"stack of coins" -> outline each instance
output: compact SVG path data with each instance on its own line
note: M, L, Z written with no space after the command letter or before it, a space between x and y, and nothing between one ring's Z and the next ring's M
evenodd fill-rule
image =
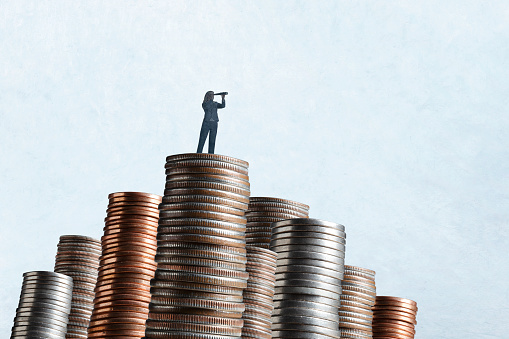
M375 272L371 270L354 266L345 265L344 277L342 284L341 306L339 310L340 321L339 326L341 333L341 338L351 338L355 339L372 338L372 327L373 313L372 308L375 302L376 293L375 280Z
M145 338L207 338L240 337L242 329L242 313L245 308L242 299L242 293L247 284L245 236L246 222L245 214L249 200L248 162L221 155L192 153L177 155L167 157L166 170L167 179L165 193L160 208L157 255L157 271L151 285L151 298L149 318L146 323Z
M11 338L65 338L69 313L71 309L72 291L73 287L72 278L62 274L52 272L34 271L23 274L23 283L19 303L14 320L14 324L11 334Z
M340 305L341 287L344 271L344 260L346 235L344 231L344 226L331 222L314 219L292 219L273 223L271 249L277 253L276 285L272 321L273 338L340 338L338 309Z
M308 218L309 206L301 203L279 198L263 197L250 197L249 206L246 215L247 219L246 242L249 245L266 248L269 248L271 237L271 224L278 221L295 218Z
M248 245L246 248L247 252L247 260L246 269L249 274L247 286L243 294L245 306L245 310L242 317L244 321L244 325L242 331L242 338L272 339L271 326L271 317L273 309L273 299L275 288L275 275L277 254L269 249L262 248Z
M87 338L87 332L93 308L94 292L97 280L99 262L99 258L101 254L101 245L100 241L89 237L77 235L62 235L59 240L54 271L69 276L73 279L73 288L71 310L67 330L66 338Z
M377 296L373 311L373 338L401 338L399 339L414 338L415 333L416 317L418 308L416 302L412 300L403 298L388 296Z
M141 338L144 334L150 299L150 281L153 277L156 267L154 259L157 245L158 206L161 201L161 196L145 193L126 192L110 194L104 230L104 235L101 239L102 245L102 255L100 261L99 274L95 292L94 307L88 331L88 338Z

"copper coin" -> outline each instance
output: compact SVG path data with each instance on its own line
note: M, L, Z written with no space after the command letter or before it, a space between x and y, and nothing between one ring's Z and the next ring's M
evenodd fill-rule
M380 313L374 312L373 316L373 320L374 322L378 320L379 319L390 319L404 321L415 325L418 323L417 322L414 317L396 313Z
M148 292L150 292L150 288L148 284L147 285L145 281L141 281L141 283L139 282L115 282L108 284L104 285L96 286L95 291L97 293L107 291L116 291L124 289L139 289Z
M123 208L119 209L108 209L107 212L107 217L121 217L140 216L144 216L154 218L156 221L159 217L159 213L158 210L138 209L130 209Z
M143 296L136 294L129 293L127 294L115 294L107 296L97 297L94 300L94 304L107 303L105 302L116 301L124 301L131 300L148 303L152 300L150 296Z
M102 239L102 245L104 249L104 244L116 242L128 242L131 240L138 242L142 242L140 241L146 242L150 244L156 244L156 237L151 235L145 235L141 233L128 233L126 232L122 234L118 234L103 236Z
M158 205L161 201L161 199L141 198L125 196L124 197L110 198L109 201L108 205L121 203L132 204L136 205L137 204L151 204Z
M384 313L388 311L389 312L398 312L407 315L416 317L416 311L411 309L399 306L393 305L380 305L375 303L373 310L376 312Z
M94 313L91 317L96 317L102 319L108 316L113 313L135 313L148 314L148 307L145 302L143 307L131 305L119 305L115 304L108 306L101 307L97 307L94 309Z
M139 255L137 256L130 256L132 255L126 256L121 255L119 256L113 256L111 255L107 257L103 257L100 262L101 262L101 265L107 265L115 263L123 264L124 263L130 264L137 263L150 265L155 266L156 264L153 257L152 258Z
M155 256L156 252L155 250L144 246L124 245L117 245L119 246L109 248L103 250L103 255L107 255L115 253L123 253L125 254L130 253L134 253L138 252L142 253L146 256Z
M99 272L99 277L105 277L111 275L115 275L123 273L133 274L137 274L149 276L153 276L155 270L151 269L136 267L131 267L119 266L121 267L110 268L103 270L101 269Z
M158 208L159 203L152 202L134 201L130 200L132 201L125 201L109 202L108 207L109 208L130 207L138 207L151 208L157 210Z
M128 295L132 294L134 299L134 296L138 296L151 298L150 297L150 291L145 290L140 288L127 288L123 287L125 288L117 288L108 290L100 291L96 291L95 296L96 298L100 298L105 297L117 295Z
M149 193L141 192L117 192L115 193L111 193L108 195L108 199L112 199L120 197L130 197L143 198L147 198L157 200L161 200L162 197L158 195Z

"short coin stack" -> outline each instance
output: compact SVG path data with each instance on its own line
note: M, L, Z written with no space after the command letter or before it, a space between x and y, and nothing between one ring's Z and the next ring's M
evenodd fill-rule
M41 338L50 339L57 338L61 339L65 338L68 320L68 316L71 309L72 289L73 287L72 278L62 274L51 272L36 271L23 273L23 285L11 335L11 339L16 338Z
M242 329L242 313L245 309L242 293L247 284L245 236L246 224L245 212L248 206L250 190L248 176L248 162L221 155L192 153L176 155L167 157L166 168L166 189L160 208L157 255L156 254L157 269L155 277L151 283L151 298L149 318L146 323L145 338L192 338L211 339L227 337L240 338Z
M285 199L266 197L250 197L249 206L246 215L247 219L246 244L265 248L269 248L271 237L271 224L278 221L295 218L308 218L309 206L304 204Z
M100 241L89 237L77 235L62 235L58 244L54 271L69 276L73 279L73 287L71 311L69 315L69 319L66 338L87 338L87 332L93 308L94 292L97 280L99 262L99 258L101 254L101 245Z
M314 219L292 219L273 223L271 249L277 253L276 286L274 300L274 309L272 319L273 338L304 338L315 339L336 338L340 337L338 309L340 305L341 287L344 271L345 241L346 237L344 226L331 222Z
M373 338L400 338L398 339L414 338L416 321L417 307L417 303L412 300L403 298L388 296L377 296L373 311L374 309L373 324Z
M357 339L372 338L372 325L373 313L372 308L375 302L376 293L375 280L375 272L371 270L354 266L345 265L344 277L342 284L341 306L339 310L339 326L341 333L341 338L348 338Z
M161 196L146 193L128 192L110 194L104 230L104 235L101 239L102 245L102 253L97 284L95 291L94 308L88 332L88 338L141 338L144 334L150 299L150 281L153 277L156 267L154 259L157 243L158 206L161 201Z
M273 299L275 288L275 275L277 254L269 249L262 248L248 245L246 248L247 252L247 260L246 269L249 274L248 283L243 295L246 309L243 314L244 326L242 332L242 338L249 339L247 338L272 339L271 328L271 317L273 309Z

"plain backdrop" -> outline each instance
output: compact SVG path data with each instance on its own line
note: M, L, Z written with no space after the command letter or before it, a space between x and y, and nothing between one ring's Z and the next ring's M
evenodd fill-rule
M67 233L101 237L108 194L124 190L163 194L165 156L196 151L203 111L201 105L205 91L228 91L225 109L221 109L216 152L250 161L251 196L274 196L310 204L310 216L344 224L347 232L346 263L376 270L377 293L414 299L419 307L416 338L508 338L509 212L509 114L509 4L505 1L88 1L1 1L0 5L0 337L9 337L19 297L23 271L52 270L59 236Z

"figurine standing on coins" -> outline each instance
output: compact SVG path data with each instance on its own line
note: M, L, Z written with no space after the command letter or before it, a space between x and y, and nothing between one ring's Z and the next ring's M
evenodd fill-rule
M202 105L204 112L204 117L201 128L197 153L203 153L203 148L208 134L209 136L209 141L208 154L214 154L215 144L216 137L219 118L218 119L217 109L221 109L225 107L225 96L228 92L219 93L223 99L221 104L217 102L213 101L214 95L214 91L208 91L205 95Z

